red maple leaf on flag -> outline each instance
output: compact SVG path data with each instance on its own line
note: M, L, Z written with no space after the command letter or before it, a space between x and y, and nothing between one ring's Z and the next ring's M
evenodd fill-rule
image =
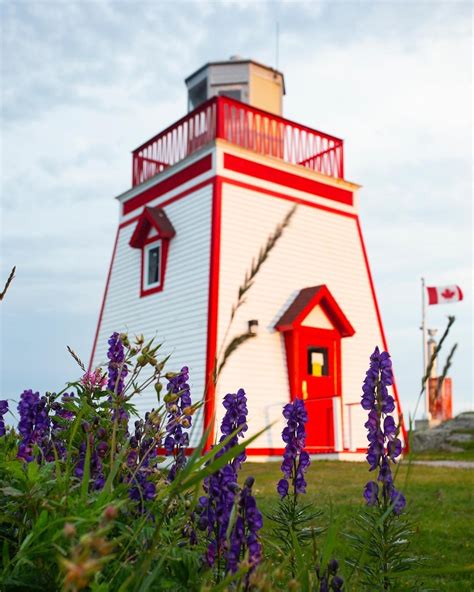
M451 299L455 294L455 292L446 288L441 294L442 297L446 299Z

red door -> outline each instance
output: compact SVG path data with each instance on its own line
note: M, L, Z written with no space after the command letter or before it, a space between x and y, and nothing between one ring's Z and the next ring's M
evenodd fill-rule
M339 371L340 347L340 336L334 331L305 327L298 328L298 347L300 391L299 396L305 400L308 416L306 445L310 448L325 449L329 450L334 449L334 429L333 398L340 395L340 375Z

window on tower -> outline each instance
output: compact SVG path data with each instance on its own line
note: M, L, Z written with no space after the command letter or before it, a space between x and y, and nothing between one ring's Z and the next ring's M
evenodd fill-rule
M241 101L241 89L239 89L229 88L231 89L221 90L218 93L219 96L225 96L236 100Z
M207 77L205 79L196 84L193 88L189 89L188 98L189 105L188 106L189 111L196 109L200 104L204 103L207 99Z
M162 244L160 240L145 246L144 251L144 288L146 289L158 287L161 283L161 269L162 265L161 261L162 249Z

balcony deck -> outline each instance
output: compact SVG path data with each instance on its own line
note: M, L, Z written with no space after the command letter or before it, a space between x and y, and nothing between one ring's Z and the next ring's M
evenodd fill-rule
M241 147L262 155L275 157L288 163L305 167L335 178L344 178L343 163L343 140L283 118L227 97L219 96L209 100L166 129L143 144L133 151L133 164L132 185L135 186L153 177L169 167L181 161L217 139L222 139Z

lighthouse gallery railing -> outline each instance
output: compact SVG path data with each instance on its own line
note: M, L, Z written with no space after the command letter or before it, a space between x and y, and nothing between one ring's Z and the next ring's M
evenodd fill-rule
M134 187L184 159L218 138L262 155L278 158L288 163L299 165L336 178L343 178L343 140L327 134L290 121L278 116L226 97L220 96L211 99L133 151L133 164L132 183Z

